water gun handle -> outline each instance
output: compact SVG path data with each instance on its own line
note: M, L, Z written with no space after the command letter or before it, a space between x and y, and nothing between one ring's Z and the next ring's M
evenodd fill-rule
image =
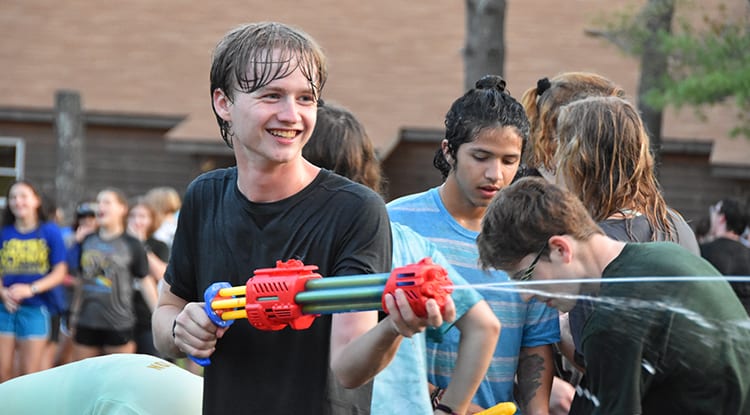
M479 412L475 413L475 415L512 415L516 413L517 409L516 405L512 402L503 402L494 406Z
M226 282L217 282L208 287L204 293L204 310L213 323L219 327L227 327L232 324L235 320L222 320L219 314L218 314L212 309L211 304L214 299L222 288L231 288L230 284ZM199 358L192 355L187 355L190 360L201 366L208 366L211 362L210 358Z

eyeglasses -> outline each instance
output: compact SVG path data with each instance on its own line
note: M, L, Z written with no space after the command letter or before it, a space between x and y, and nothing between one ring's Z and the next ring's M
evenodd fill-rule
M546 243L535 257L528 267L515 273L511 277L511 279L517 281L525 281L529 280L532 276L536 266L540 259L547 246Z

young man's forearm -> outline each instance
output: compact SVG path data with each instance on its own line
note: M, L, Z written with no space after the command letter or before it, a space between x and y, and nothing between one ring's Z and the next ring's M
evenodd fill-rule
M500 323L485 301L481 301L474 306L455 323L461 332L458 355L449 385L442 397L441 401L459 413L464 413L468 407L491 362L500 333Z

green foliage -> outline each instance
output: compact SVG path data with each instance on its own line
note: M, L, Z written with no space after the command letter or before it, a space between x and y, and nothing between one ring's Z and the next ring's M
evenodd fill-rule
M738 110L738 123L731 131L732 136L741 135L750 137L750 72L750 22L747 6L744 13L730 12L724 3L717 8L700 10L700 19L691 21L683 15L671 33L659 33L660 47L669 58L669 76L662 78L657 87L646 93L645 100L649 105L660 109L671 105L677 108L691 106L702 116L701 108L733 100ZM637 13L623 12L609 16L608 33L616 33L620 40L617 44L630 46L625 51L637 55L642 51L645 27L643 23L653 11L643 8ZM700 2L680 1L675 9L677 17L690 11L695 12L697 6L701 6Z

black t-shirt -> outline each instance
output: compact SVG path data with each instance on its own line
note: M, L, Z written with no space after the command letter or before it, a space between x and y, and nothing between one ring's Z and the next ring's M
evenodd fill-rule
M206 173L190 184L185 196L165 278L174 294L188 301L203 301L204 290L215 282L227 282L233 286L243 286L255 269L275 267L277 260L299 259L307 265L317 265L319 275L325 276L388 272L391 267L391 239L389 221L382 198L369 189L323 169L309 186L291 197L274 203L252 203L238 191L236 167ZM219 342L204 375L204 413L304 414L368 414L372 385L353 391L329 390L329 357L331 316L322 316L317 318L309 329L296 331L288 327L278 331L261 331L254 328L245 320L236 320ZM330 403L343 393L353 401L340 404Z
M714 265L723 275L730 276L750 276L750 249L744 246L741 242L725 238L718 238L708 243L702 244L700 247L702 256ZM749 315L750 313L750 283L733 281L731 285L743 304Z
M605 219L598 224L608 237L616 240L630 242L638 242L665 241L667 236L659 232L654 238L654 232L646 216L638 215L631 218L621 219ZM569 321L571 333L575 347L575 361L580 366L585 366L581 352L581 333L585 322L591 312L593 305L590 300L578 300L575 306L569 313ZM682 217L670 208L669 213L675 233L673 240L691 253L699 255L698 243L692 230Z
M630 243L604 270L602 278L654 276L715 276L716 280L682 282L674 281L645 281L636 283L602 283L598 299L584 327L582 344L587 366L585 387L594 398L588 399L582 395L576 395L570 414L730 414L735 415L748 414L750 410L750 365L750 321L729 285L709 263L672 243L655 242L646 244Z

